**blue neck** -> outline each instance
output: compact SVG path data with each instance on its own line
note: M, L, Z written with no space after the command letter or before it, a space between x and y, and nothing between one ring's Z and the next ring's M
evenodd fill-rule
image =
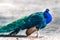
M44 13L45 19L46 17L46 22L47 24L51 22L52 21L52 17L50 13L49 14L49 10L46 10Z

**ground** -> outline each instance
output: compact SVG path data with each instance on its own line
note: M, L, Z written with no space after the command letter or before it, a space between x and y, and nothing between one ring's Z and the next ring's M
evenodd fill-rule
M38 12L43 11L47 8L51 9L50 10L50 12L53 17L53 19L51 23L47 25L47 27L39 31L39 36L43 35L42 36L44 37L40 38L29 37L25 38L18 38L18 40L60 40L60 5L59 7L60 3L60 0L0 0L0 26L6 25L7 24L22 17L26 16L26 15L30 15L32 13L36 12L40 11ZM0 37L0 40L17 40L14 36L13 38L11 37ZM25 36L25 33L23 33L24 31L23 32L21 31L17 34L19 35L20 34L24 34ZM35 33L36 35L36 32L31 35L36 36ZM25 16L23 16L23 15L24 15ZM6 32L6 34L7 34L7 33Z

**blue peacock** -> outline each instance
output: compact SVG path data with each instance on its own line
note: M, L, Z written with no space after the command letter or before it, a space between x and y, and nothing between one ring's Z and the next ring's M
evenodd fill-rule
M47 9L43 12L36 12L28 16L26 16L17 20L10 23L2 27L0 27L0 33L9 32L13 31L14 32L10 33L10 35L14 33L16 34L21 30L28 29L33 27L37 25L39 26L36 28L41 29L42 29L46 27L46 25L52 21L52 16L49 12L49 9Z

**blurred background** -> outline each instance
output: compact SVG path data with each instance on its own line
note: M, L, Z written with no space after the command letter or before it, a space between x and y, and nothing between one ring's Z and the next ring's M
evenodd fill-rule
M47 35L60 34L60 20L59 22L60 18L60 5L59 7L60 3L60 0L0 0L0 27L6 25L11 22L25 16L32 14L32 13L44 11L47 7L48 8L50 9L50 12L53 17L53 19L51 23L47 25L47 27L41 30L39 30L39 35ZM22 29L18 34L18 35L22 34L25 34L25 30L22 32ZM37 32L33 33L33 35L37 34L35 33ZM23 32L24 32L24 33L23 33Z

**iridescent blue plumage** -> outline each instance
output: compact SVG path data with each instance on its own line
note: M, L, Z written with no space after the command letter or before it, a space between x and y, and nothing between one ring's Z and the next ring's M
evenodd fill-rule
M45 19L46 17L46 22L47 24L51 22L52 21L52 17L50 13L49 14L49 9L46 9L44 13Z

